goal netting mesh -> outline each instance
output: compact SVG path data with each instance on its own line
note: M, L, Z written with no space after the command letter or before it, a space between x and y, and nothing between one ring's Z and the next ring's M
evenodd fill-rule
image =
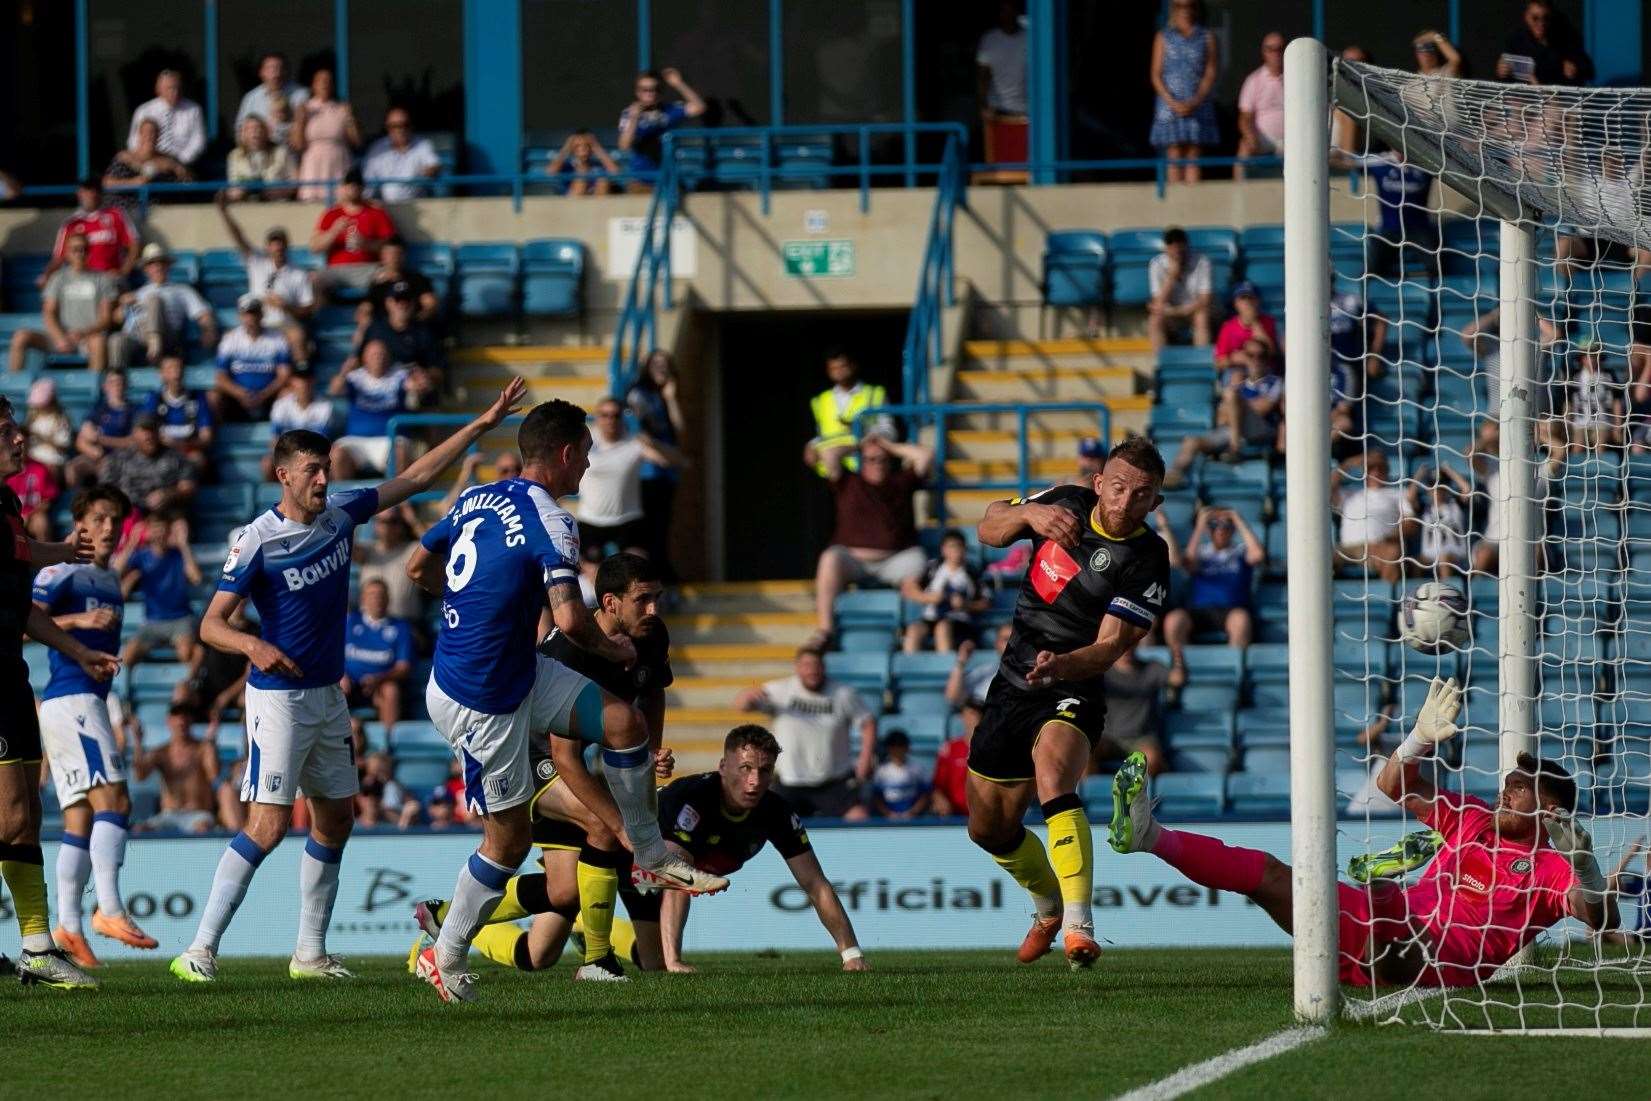
M1338 571L1333 593L1337 785L1342 801L1341 852L1378 851L1424 826L1375 791L1372 772L1406 735L1434 674L1457 677L1466 687L1462 735L1422 771L1439 788L1497 804L1503 768L1498 665L1511 636L1528 636L1536 665L1534 747L1577 780L1579 811L1607 876L1648 834L1651 761L1651 277L1651 162L1651 92L1454 80L1337 62L1332 75L1334 188L1362 202L1365 218L1332 225L1332 456L1338 463ZM1651 950L1631 932L1651 925L1643 911L1647 855L1642 848L1615 880L1623 935L1601 937L1570 918L1545 927L1524 952L1489 974L1510 929L1486 929L1475 941L1487 972L1463 987L1343 988L1353 1016L1455 1029L1651 1027ZM1502 331L1511 310L1499 309L1499 222L1516 222L1534 231L1535 363L1529 421L1504 429L1499 381ZM1438 904L1464 914L1542 912L1544 901L1527 863L1500 868L1471 844L1433 872L1448 889ZM1515 536L1501 529L1499 433L1517 432L1516 454L1532 476L1533 601L1520 610L1499 609L1498 560ZM1396 614L1405 595L1427 581L1449 582L1469 599L1471 639L1461 651L1430 657L1400 643ZM1432 955L1425 865L1370 888L1374 909L1403 915L1396 943Z

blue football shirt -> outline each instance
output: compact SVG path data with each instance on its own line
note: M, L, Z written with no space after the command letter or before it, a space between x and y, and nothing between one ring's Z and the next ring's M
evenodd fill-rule
M405 621L391 617L373 621L358 611L350 614L346 625L345 674L353 680L388 672L398 661L412 663L415 659L412 630Z
M124 601L118 577L112 571L85 562L47 566L36 575L32 598L54 616L77 614L102 608L112 609L116 616L107 630L73 628L68 633L92 650L111 654L118 653L124 609ZM49 659L50 677L42 699L89 693L104 699L111 684L88 676L75 661L52 648Z
M170 547L157 556L148 546L142 546L133 552L127 563L128 572L136 571L140 574L138 587L144 597L145 619L150 622L172 620L191 616L193 611L183 557L180 551Z

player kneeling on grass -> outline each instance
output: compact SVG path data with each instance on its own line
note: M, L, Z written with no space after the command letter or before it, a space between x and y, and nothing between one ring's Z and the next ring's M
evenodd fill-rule
M1034 922L1017 955L1024 964L1047 955L1058 932L1071 967L1088 968L1099 955L1091 914L1092 834L1076 787L1105 728L1104 675L1117 659L1134 648L1159 615L1168 584L1168 549L1162 538L1142 523L1162 500L1163 460L1150 442L1134 436L1117 446L1087 486L1059 485L1027 499L992 503L977 529L983 545L1001 547L1030 536L1034 553L1017 601L1012 633L970 744L968 787L969 837L1030 893L1035 907ZM1035 793L1048 828L1049 851L1021 823Z
M846 972L869 970L849 918L832 884L825 876L802 825L786 801L771 789L780 745L770 732L757 725L742 725L729 732L717 771L678 779L659 794L659 826L673 854L703 870L729 877L769 844L774 845L835 942ZM555 963L568 936L580 895L574 871L581 842L578 831L550 820L534 832L544 852L545 876L517 876L509 895L522 908L495 921L539 911L530 931L499 924L474 943L493 961L524 970L543 970ZM668 891L644 894L624 889L621 893L635 926L635 961L643 970L695 971L680 956L690 897L686 892ZM442 902L426 903L433 912L441 912Z
M1435 678L1410 734L1377 776L1379 789L1443 836L1439 851L1416 884L1381 881L1361 887L1338 883L1340 981L1354 986L1466 986L1485 981L1543 930L1569 915L1598 931L1616 925L1616 914L1586 832L1572 819L1578 794L1574 780L1559 766L1524 753L1506 777L1495 807L1469 795L1437 791L1419 775L1418 763L1455 735L1462 692L1455 682ZM1265 852L1230 846L1200 834L1166 829L1153 819L1144 757L1134 753L1114 778L1109 843L1119 852L1151 852L1200 885L1243 894L1262 907L1285 931L1292 931L1292 869Z
M128 838L131 804L126 784L127 758L112 729L107 701L110 682L91 675L77 663L55 650L50 654L50 678L43 693L39 716L41 732L63 816L63 835L57 858L59 924L52 932L54 942L83 969L100 966L82 930L81 898L89 878L95 878L97 905L90 920L94 932L136 948L155 949L158 942L141 930L126 912L118 883ZM78 494L73 502L74 540L91 543L92 560L48 566L35 577L32 600L62 628L92 650L114 652L119 646L124 608L121 581L109 564L123 521L131 507L125 494L111 486L99 486Z

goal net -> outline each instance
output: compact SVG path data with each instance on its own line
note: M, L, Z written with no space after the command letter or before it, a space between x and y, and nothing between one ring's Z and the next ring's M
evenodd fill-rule
M1620 934L1601 936L1573 918L1544 923L1556 900L1543 884L1543 857L1498 862L1475 843L1429 863L1419 842L1409 868L1358 886L1349 877L1349 856L1381 851L1427 826L1379 792L1373 778L1410 729L1433 676L1455 677L1465 688L1460 735L1420 768L1423 783L1496 806L1506 772L1530 752L1544 775L1568 774L1578 789L1577 815L1607 876L1651 833L1651 230L1651 91L1559 88L1431 77L1337 61L1328 70L1330 126L1328 183L1336 211L1332 224L1304 227L1293 203L1287 233L1322 245L1329 265L1293 252L1286 324L1292 331L1327 304L1329 352L1287 366L1330 381L1326 423L1292 436L1289 463L1330 464L1331 546L1290 564L1292 597L1301 594L1296 572L1334 562L1326 675L1334 742L1309 749L1293 725L1294 767L1335 779L1338 872L1377 912L1395 918L1365 955L1397 957L1388 976L1421 962L1422 978L1383 980L1373 959L1362 969L1375 985L1341 985L1342 1012L1357 1018L1465 1030L1619 1030L1651 1027L1651 943L1630 935L1651 922L1642 912L1647 854L1642 846L1613 881ZM1434 657L1400 642L1399 615L1405 598L1426 582L1445 582L1467 597L1469 633L1466 645ZM1465 956L1480 970L1443 969L1468 984L1441 988L1431 972ZM1292 481L1289 514L1325 505ZM1439 906L1453 912L1455 945L1438 944ZM1307 683L1291 701L1322 706ZM1313 294L1309 278L1330 284L1328 304Z

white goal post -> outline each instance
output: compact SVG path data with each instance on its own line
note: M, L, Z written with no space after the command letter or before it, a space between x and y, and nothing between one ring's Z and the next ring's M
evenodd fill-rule
M1455 676L1466 687L1462 734L1426 766L1437 788L1493 800L1500 780L1526 752L1575 779L1579 812L1607 874L1647 832L1651 798L1651 90L1577 89L1432 77L1329 59L1321 42L1298 38L1285 50L1285 413L1295 1015L1315 1024L1346 1016L1468 1031L1621 1030L1651 1026L1651 954L1643 942L1611 942L1569 919L1553 925L1493 974L1494 954L1473 986L1345 989L1338 980L1338 874L1352 854L1383 850L1419 826L1373 789L1372 775L1404 735L1432 676ZM1458 652L1426 656L1399 643L1395 615L1407 592L1435 579L1462 590L1469 603L1469 643ZM1337 526L1341 493L1361 497L1360 531L1374 533L1372 489L1404 513L1396 560L1378 540L1347 538ZM1627 871L1651 877L1642 855Z

